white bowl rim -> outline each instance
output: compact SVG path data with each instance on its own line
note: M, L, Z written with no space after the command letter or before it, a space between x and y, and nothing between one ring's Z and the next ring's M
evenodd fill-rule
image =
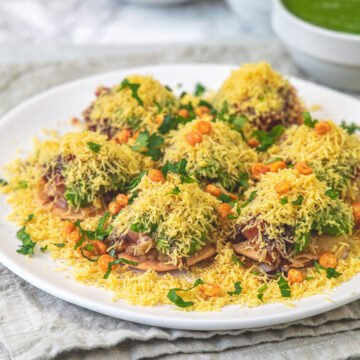
M298 25L301 26L310 31L316 32L320 35L327 36L331 36L340 40L347 40L360 42L360 34L355 34L344 32L329 29L316 25L304 20L297 16L287 9L282 0L273 0L274 5L279 7L283 12L286 16Z

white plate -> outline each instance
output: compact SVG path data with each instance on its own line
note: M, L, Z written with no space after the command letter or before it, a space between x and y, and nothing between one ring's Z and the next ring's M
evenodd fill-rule
M228 306L219 312L196 313L177 311L174 306L156 306L152 308L127 305L125 301L111 302L112 293L102 289L86 286L71 279L63 272L54 272L55 265L47 254L39 253L29 260L16 252L20 242L16 239L16 229L13 224L4 220L11 209L5 202L5 195L0 195L0 262L16 274L37 287L59 298L106 315L140 323L165 327L194 330L218 330L246 328L277 324L304 318L330 310L360 298L360 276L358 275L328 294L322 294L296 302L294 308L281 304L268 304L251 309ZM40 128L53 128L60 123L67 122L70 117L79 115L94 97L94 89L100 84L111 86L121 81L126 76L133 73L149 74L175 89L177 84L181 81L185 90L191 91L196 83L200 82L209 88L217 89L235 66L227 65L196 65L188 64L145 67L102 74L75 81L55 88L36 96L15 108L0 121L0 166L11 160L16 156L19 147L27 150L31 149L30 136L41 135ZM291 82L299 91L300 96L304 99L307 105L321 104L324 108L312 114L316 116L337 121L345 120L359 123L360 102L350 97L326 88L291 77Z

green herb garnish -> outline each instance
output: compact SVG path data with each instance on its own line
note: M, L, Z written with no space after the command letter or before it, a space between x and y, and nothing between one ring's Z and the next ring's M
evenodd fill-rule
M241 282L239 281L234 283L234 287L235 291L232 292L228 291L228 294L231 296L235 295L239 295L241 293L242 289L241 285L240 287Z
M127 79L124 79L121 84L121 88L117 91L120 91L127 87L129 87L132 93L132 97L137 100L140 105L143 106L144 106L144 104L142 100L139 96L138 94L138 90L140 86L140 84L134 84L130 83Z
M232 255L232 259L235 264L238 264L242 266L243 267L244 267L244 263L236 256L233 254Z
M286 197L284 197L280 199L281 206L282 205L288 204L288 198Z
M111 271L113 265L120 264L120 263L124 263L130 265L136 266L139 264L136 262L130 261L126 259L122 258L120 258L110 262L109 262L107 270L103 277L105 279L107 279Z
M175 293L178 291L186 292L191 290L199 285L205 284L205 282L200 279L197 279L192 287L191 287L187 289L180 289L176 288L170 289L167 295L167 298L172 302L179 307L183 308L191 306L194 304L192 301L188 301L186 302L178 295Z
M155 104L158 110L157 114L160 114L161 113L163 108L162 107L157 101L153 100L154 106Z
M25 181L20 181L17 186L17 189L27 189L28 187L28 183Z
M319 121L317 120L312 120L312 118L309 112L303 112L302 114L304 118L304 125L309 127L314 128L316 124Z
M326 189L325 195L329 197L333 200L338 199L340 195L339 191L337 191L332 188L327 190Z
M160 148L164 143L164 139L160 136L154 133L150 135L148 130L140 132L137 138L134 146L132 146L132 151L139 152L143 154L151 157L154 161L159 160L162 154Z
M352 123L349 125L348 126L344 120L343 120L340 126L341 127L347 131L349 135L351 135L355 133L355 131L360 130L360 126L356 125L357 124Z
M165 195L177 195L181 192L178 186L176 186L172 189L173 190Z
M48 245L47 245L43 247L40 247L41 252L45 252L48 248Z
M18 231L16 235L18 239L20 239L22 241L22 245L20 249L16 250L16 252L21 254L26 255L34 254L34 249L36 244L37 243L32 241L30 236L26 231L26 227L24 226Z
M206 89L204 86L198 83L197 85L196 83L194 94L195 96L199 97L205 93Z
M257 191L253 191L250 195L249 197L242 205L243 208L247 206L249 203L253 201L257 193Z
M139 175L135 177L131 180L126 188L128 190L130 190L138 186L141 181L143 176L147 174L147 172L146 170L142 170Z
M4 186L8 185L8 182L3 179L0 178L0 186Z
M301 195L299 195L297 199L293 201L292 202L293 205L300 206L302 203L304 199L305 198Z
M88 142L87 144L91 151L96 152L94 153L99 153L99 152L102 147L102 145L92 142Z
M314 276L308 276L310 277L305 277L305 280L310 280L314 278Z
M263 299L263 294L264 296L263 292L268 288L267 284L264 284L263 286L258 289L258 292L257 297L260 301L264 302Z
M281 295L284 297L289 297L291 296L291 292L290 287L284 277L281 274L280 278L277 283L280 289Z
M54 245L60 248L63 248L65 245L65 243L54 243Z
M255 137L260 143L260 145L255 149L260 152L264 152L269 149L284 132L285 131L285 127L281 125L275 125L269 132L265 132L258 130L256 130L252 133L251 138Z
M186 171L187 161L184 157L181 161L174 163L172 163L168 161L166 163L161 169L165 179L169 171L180 175L180 179L182 184L185 183L192 183L197 182L197 180L189 176L188 172Z
M237 181L240 186L247 188L249 188L249 184L248 181L249 177L248 173L244 172L240 174L238 181Z
M337 278L343 274L338 272L333 268L329 267L330 268L325 268L318 263L317 261L313 260L314 265L317 272L320 272L320 270L324 270L326 273L327 278Z

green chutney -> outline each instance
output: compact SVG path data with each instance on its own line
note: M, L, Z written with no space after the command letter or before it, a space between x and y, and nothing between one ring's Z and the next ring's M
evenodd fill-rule
M308 22L318 26L332 30L355 34L360 34L360 0L282 0L286 8L296 16Z

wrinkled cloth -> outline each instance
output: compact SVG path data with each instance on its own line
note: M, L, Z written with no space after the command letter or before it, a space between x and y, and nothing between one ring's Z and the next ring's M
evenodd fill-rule
M0 359L30 360L35 359L59 359L63 360L98 359L115 359L132 360L143 359L180 360L194 358L202 360L219 359L223 360L232 359L324 359L328 360L360 357L360 300L335 310L310 318L286 324L262 328L224 331L190 331L166 329L137 324L109 317L81 308L58 299L30 285L0 265ZM176 46L140 49L124 48L105 56L91 48L91 55L74 56L70 59L58 61L54 60L25 63L0 64L0 115L29 97L58 84L88 75L128 67L161 63L200 62L223 63L239 63L266 60L276 69L285 73L305 77L296 68L278 41L272 40L246 44L214 46Z

